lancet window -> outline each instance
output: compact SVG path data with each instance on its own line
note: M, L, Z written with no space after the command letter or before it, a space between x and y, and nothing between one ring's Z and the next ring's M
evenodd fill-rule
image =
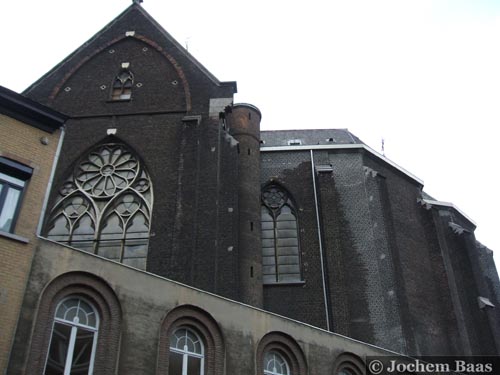
M297 214L288 192L279 186L273 184L265 187L262 192L261 221L262 254L263 262L263 283L289 282L295 282L301 280L298 227Z
M48 224L47 237L56 241L118 261L145 270L148 247L153 196L151 181L147 172L141 162L128 147L120 143L105 143L97 146L81 159L74 171L59 190L59 197L51 212Z
M132 73L128 68L128 63L123 63L120 71L113 81L112 90L112 100L127 100L131 99L132 93L132 89L134 82L134 77Z

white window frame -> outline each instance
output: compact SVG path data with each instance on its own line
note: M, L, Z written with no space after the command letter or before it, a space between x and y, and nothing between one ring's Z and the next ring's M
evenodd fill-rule
M290 375L291 373L289 364L285 357L284 358L281 354L274 350L270 350L269 353L275 356L279 356L284 363L285 363L286 369L286 374L284 374L280 372L274 371L270 371L265 368L266 363L264 363L264 375ZM265 354L264 357L264 361L266 357L266 355Z
M60 301L57 306L54 313L54 322L53 322L46 360L44 368L44 373L48 363L55 325L57 323L63 324L71 327L71 331L65 363L64 371L64 375L70 375L77 333L79 328L94 332L93 343L89 367L88 375L92 375L94 366L97 343L99 324L99 315L94 305L84 298L77 296L70 296ZM67 320L56 317L57 312L62 304L66 301L72 299L78 299L88 304L93 310L96 317L96 323L95 327L84 325L75 320L71 322Z
M3 233L14 233L15 228L18 216L19 216L22 202L27 183L31 177L33 172L32 168L24 165L12 160L2 157L0 157L0 180L2 187L0 190L0 215L8 211L12 213L12 220L9 227L6 231L0 230ZM9 191L18 191L18 196L13 210L7 210L6 201Z
M188 366L188 362L189 356L201 359L200 369L200 375L204 375L204 371L205 351L203 342L198 334L194 331L187 327L183 326L176 328L172 335L174 335L179 330L186 330L186 332L190 332L192 334L197 338L200 343L201 350L201 354L192 352L189 351L187 345L184 345L184 349L180 349L170 346L169 355L171 351L172 352L177 353L182 355L182 375L187 375Z

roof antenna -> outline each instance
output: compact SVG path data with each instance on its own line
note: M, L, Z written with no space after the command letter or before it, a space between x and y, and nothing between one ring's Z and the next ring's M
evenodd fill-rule
M385 156L385 141L383 137L381 140L381 151L383 156Z
M185 41L185 45L186 51L189 51L189 39L192 37L186 37Z
M132 0L134 4L139 4L143 2L143 0Z

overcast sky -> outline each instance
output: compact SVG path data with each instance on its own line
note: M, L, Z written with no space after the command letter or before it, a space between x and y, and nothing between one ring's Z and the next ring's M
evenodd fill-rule
M500 121L500 0L357 0L261 1L244 2L236 0L193 1L145 0L143 7L221 81L238 81L236 101L255 104L263 112L262 129L347 128L378 152L384 137L386 156L424 181L425 191L439 200L452 202L477 223L476 238L496 252L496 263L500 266L500 238L497 218L500 212L500 204L497 195L500 171L495 170L500 160L496 137ZM130 4L131 0L3 0L0 26L1 40L0 85L20 92L96 33Z

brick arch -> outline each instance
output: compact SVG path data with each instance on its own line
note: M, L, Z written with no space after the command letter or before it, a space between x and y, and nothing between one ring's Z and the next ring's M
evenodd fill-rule
M175 70L179 78L183 85L186 103L186 112L191 111L192 103L189 83L182 68L175 58L157 43L145 36L135 33L132 35L122 35L113 39L90 52L90 53L82 58L72 67L54 87L49 97L53 101L60 92L64 85L82 66L100 53L127 38L133 38L140 41L159 52L171 65Z
M27 365L25 373L36 374L43 373L48 352L52 331L55 312L59 302L68 296L82 296L91 302L98 311L100 320L94 368L94 374L111 374L116 372L116 367L119 351L121 321L122 317L120 303L113 290L105 281L91 274L82 272L71 272L59 276L47 285L40 297Z
M256 366L258 374L263 374L263 361L265 352L272 350L275 350L282 354L289 364L292 375L307 375L308 373L306 358L302 350L294 338L282 332L270 332L261 339L258 345L256 355Z
M363 360L358 356L352 353L348 352L344 352L339 355L335 360L334 365L334 370L332 375L336 375L343 370L347 370L349 374L356 375L365 375L365 365Z
M159 343L156 374L167 374L169 366L169 348L170 338L177 328L182 327L187 327L193 329L201 338L205 346L205 369L204 374L209 375L216 375L223 374L225 350L223 336L219 326L210 314L203 310L193 305L183 305L175 308L167 313L161 325L159 335Z

